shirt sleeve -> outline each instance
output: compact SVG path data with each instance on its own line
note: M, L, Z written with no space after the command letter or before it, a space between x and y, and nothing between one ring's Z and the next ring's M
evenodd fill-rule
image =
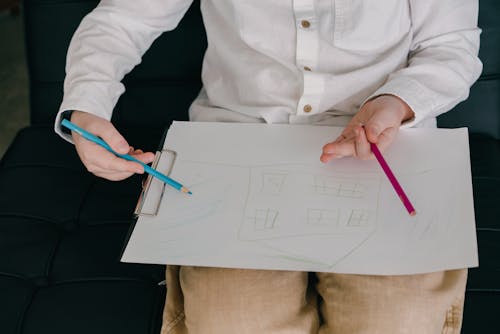
M118 99L125 89L121 81L125 75L135 66L140 63L142 56L160 34L165 31L173 30L185 14L193 0L156 0L140 1L102 0L96 8L83 19L73 36L68 49L66 64L66 75L64 83L64 97L55 121L55 131L65 139L71 142L71 136L62 132L60 128L62 113L67 110L79 110L91 113L106 119L111 119L113 109Z
M410 0L413 39L408 59L408 66L389 75L385 83L366 100L385 94L389 94L397 96L407 103L414 112L415 117L404 124L406 128L430 119L450 110L457 104L467 98L469 94L470 87L478 78L482 70L482 64L478 57L480 30L477 26L478 10L478 0L434 0L430 1Z

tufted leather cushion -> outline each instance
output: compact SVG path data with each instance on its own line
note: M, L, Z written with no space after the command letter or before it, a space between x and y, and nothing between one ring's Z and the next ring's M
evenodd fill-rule
M132 213L140 188L141 178L137 176L122 182L112 182L94 177L84 170L72 146L54 135L49 126L33 126L21 131L3 159L0 168L0 320L0 333L158 333L166 288L157 284L164 279L164 266L124 264L119 262L122 248L133 220Z
M52 131L53 118L61 100L66 50L71 37L83 16L98 3L94 0L24 0L26 36L31 92L31 125L19 133L0 163L0 333L20 333L159 333L165 288L157 284L164 276L164 266L124 264L118 261L133 219L132 213L140 189L141 177L137 176L122 182L109 182L92 176L84 170L72 146L59 138ZM500 302L500 225L497 212L500 201L500 54L498 46L500 42L500 3L496 0L480 0L480 25L483 30L480 56L484 63L484 71L480 81L472 87L470 98L439 119L440 126L469 126L472 133L470 139L473 182L481 268L470 270L467 292L463 333L500 332L496 319ZM163 130L173 119L186 120L188 106L199 90L201 61L206 44L199 8L196 0L177 30L162 35L145 55L142 63L124 79L128 91L118 101L113 120L132 145L150 150L157 148Z
M142 62L123 80L127 91L119 100L113 114L114 122L118 124L153 127L163 129L170 124L172 120L187 120L187 109L201 88L201 80L200 76L202 59L206 45L206 38L199 8L199 0L194 3L175 31L163 33L153 44L144 56ZM83 17L97 5L98 1L92 0L25 0L25 8L27 48L31 88L30 96L31 104L31 120L33 124L51 123L62 99L62 90L65 73L65 61L67 49L71 38Z
M451 111L442 115L438 120L439 127L458 127L467 126L471 132L487 134L497 139L500 139L500 30L500 21L498 17L500 13L500 2L497 0L479 0L479 26L482 30L479 56L483 63L483 71L479 80L475 83L471 89L469 98L460 104Z
M471 159L473 182L473 189L479 257L479 268L470 269L467 287L463 329L462 333L489 333L500 331L500 328L496 322L500 300L500 220L497 215L500 201L500 141L484 135L472 135L470 139Z

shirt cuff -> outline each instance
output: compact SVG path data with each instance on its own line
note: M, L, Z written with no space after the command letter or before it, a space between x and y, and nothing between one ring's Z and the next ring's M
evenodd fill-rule
M54 128L56 133L69 142L73 142L71 134L65 134L61 128L62 114L66 111L71 110L87 112L109 121L111 120L113 111L118 99L125 89L121 83L97 82L86 82L69 84L65 82L64 97L55 119Z
M368 101L382 95L392 95L396 96L405 102L410 107L414 114L413 118L404 122L401 126L405 128L417 126L419 123L424 122L435 106L434 99L431 92L417 81L411 78L405 77L394 77L390 79L366 99L362 105L363 105Z
M109 115L97 106L87 102L77 101L71 101L63 101L57 114L55 120L54 125L54 129L57 134L64 139L70 143L74 143L72 137L71 132L67 132L62 129L61 123L65 116L68 111L73 111L77 110L79 111L92 113L92 114L105 119L109 121L111 119L111 115ZM101 112L98 111L101 110Z

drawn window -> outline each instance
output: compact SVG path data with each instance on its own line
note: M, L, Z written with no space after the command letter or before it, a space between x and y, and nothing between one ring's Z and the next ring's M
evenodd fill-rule
M267 209L257 209L254 217L247 218L251 221L253 221L255 230L269 230L274 228L277 221L278 215L279 212L277 210Z
M348 221L347 225L353 227L361 227L369 225L370 213L369 211L363 210L352 210L349 218Z
M337 226L339 219L339 214L337 210L312 209L307 209L307 222L309 225L322 226L333 226L331 227Z
M323 195L329 195L338 197L353 198L360 198L364 196L365 189L359 182L353 179L346 179L330 177L318 176L314 178L314 189L316 193Z
M286 174L282 173L271 173L267 172L262 174L262 192L266 193L275 194L280 194L282 191L285 182L286 176Z

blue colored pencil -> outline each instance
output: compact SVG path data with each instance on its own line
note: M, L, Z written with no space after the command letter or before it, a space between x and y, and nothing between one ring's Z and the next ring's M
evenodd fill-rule
M73 131L74 131L86 139L95 143L101 146L110 152L123 159L130 161L136 162L142 165L144 169L144 171L159 179L167 184L180 191L189 194L193 194L188 189L178 182L156 170L139 160L127 154L120 154L114 151L104 140L99 137L94 135L79 127L73 123L65 119L64 118L60 124Z

